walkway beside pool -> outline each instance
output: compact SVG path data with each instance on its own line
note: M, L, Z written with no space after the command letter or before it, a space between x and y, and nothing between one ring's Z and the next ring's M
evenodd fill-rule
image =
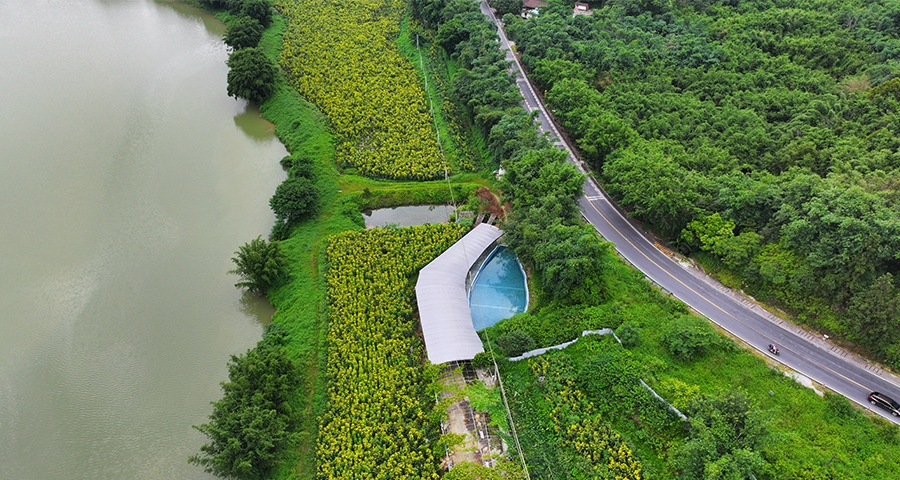
M467 285L468 277L473 266L487 254L503 231L489 224L479 224L459 241L430 263L421 269L415 289L425 343L428 357L432 364L442 364L447 362L473 359L476 354L483 352L482 343L475 330L468 301Z

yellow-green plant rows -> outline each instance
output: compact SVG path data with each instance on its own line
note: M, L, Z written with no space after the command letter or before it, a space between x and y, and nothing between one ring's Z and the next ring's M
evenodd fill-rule
M434 403L425 395L421 343L416 338L417 323L413 315L414 287L411 280L419 270L456 241L462 232L456 225L428 225L401 229L378 229L344 232L330 238L326 254L328 263L327 288L331 321L328 336L328 410L321 420L318 441L318 477L324 479L437 479L439 466L424 433L430 427L427 415Z
M356 0L352 1L278 0L275 4L289 20L280 62L300 93L319 106L329 118L336 138L336 157L341 164L356 167L363 175L401 179L432 179L443 175L443 165L421 80L408 60L401 55L395 43L405 4L402 0Z
M548 391L546 399L552 406L551 417L556 432L560 437L564 446L574 449L582 457L588 459L593 463L595 471L604 470L604 478L619 480L641 480L641 464L633 458L632 452L620 436L597 414L592 413L593 406L577 388L574 380L561 373L558 366L543 356L529 361L529 366L537 378L553 378L559 382L560 388Z

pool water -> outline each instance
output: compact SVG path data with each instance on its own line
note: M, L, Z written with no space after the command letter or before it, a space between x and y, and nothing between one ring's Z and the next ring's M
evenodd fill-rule
M502 320L525 311L527 307L528 297L524 273L513 252L505 247L501 246L495 249L481 268L475 279L469 292L469 302L473 323L477 332Z

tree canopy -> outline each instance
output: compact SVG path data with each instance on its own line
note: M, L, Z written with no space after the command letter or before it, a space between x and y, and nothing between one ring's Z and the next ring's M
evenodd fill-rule
M267 0L244 0L241 4L240 13L244 16L254 19L264 28L270 25L272 17L272 10L271 3Z
M303 219L315 211L317 196L315 187L309 179L304 177L289 177L280 184L270 201L270 206L279 221L290 223Z
M500 17L508 13L515 14L519 14L523 7L523 0L491 0L489 3L491 7L495 8L497 11L497 16Z
M251 48L257 46L262 36L263 28L257 20L253 18L245 16L241 16L229 23L224 38L224 42L231 47L236 50L244 48Z
M758 297L776 301L806 317L806 322L860 340L873 352L900 351L900 339L858 337L841 314L883 274L898 275L900 208L900 58L900 3L893 1L726 2L649 0L618 0L595 5L592 16L571 16L571 4L554 1L531 19L506 16L506 31L555 114L610 193L629 213L663 236L676 241L687 252L703 252L743 278L746 287Z
M767 415L757 409L744 393L736 390L716 397L701 396L694 400L685 412L689 419L690 439L674 454L674 463L685 478L709 480L742 480L750 477L754 472L759 473L766 464L761 451L769 439Z
M285 334L278 326L270 325L264 338L256 347L239 356L232 356L228 366L230 381L221 383L224 398L212 403L213 410L208 423L193 427L209 438L210 442L201 447L201 454L190 456L189 462L203 466L205 471L221 477L245 480L260 480L269 478L273 468L296 439L296 419L291 402L300 383L299 371L284 346Z
M231 53L227 63L230 69L227 78L227 95L244 98L258 104L263 103L271 94L274 90L275 86L276 67L258 47L242 48Z
M263 295L278 282L286 262L286 256L282 253L279 242L268 242L260 236L250 242L241 246L232 259L237 267L227 273L240 275L242 280L234 285L239 288L245 288L252 293Z

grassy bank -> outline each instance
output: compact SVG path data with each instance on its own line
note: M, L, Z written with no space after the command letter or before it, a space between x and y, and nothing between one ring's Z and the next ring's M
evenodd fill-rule
M273 322L283 325L290 334L289 350L293 359L299 363L304 379L295 406L302 415L301 435L295 461L283 465L275 478L314 478L316 470L315 454L317 418L325 412L325 386L326 338L328 322L325 301L325 285L320 266L324 261L325 240L330 236L345 230L360 228L354 220L353 211L346 215L341 213L339 201L338 172L334 162L334 148L326 119L316 107L303 99L286 80L283 76L279 76L276 92L260 107L261 115L276 125L275 133L292 155L305 155L313 160L315 184L319 193L319 214L295 226L287 240L282 241L282 246L289 259L286 279L282 285L269 293L268 298L276 310ZM285 19L279 15L274 17L272 26L266 30L260 45L273 62L278 62L285 25Z

